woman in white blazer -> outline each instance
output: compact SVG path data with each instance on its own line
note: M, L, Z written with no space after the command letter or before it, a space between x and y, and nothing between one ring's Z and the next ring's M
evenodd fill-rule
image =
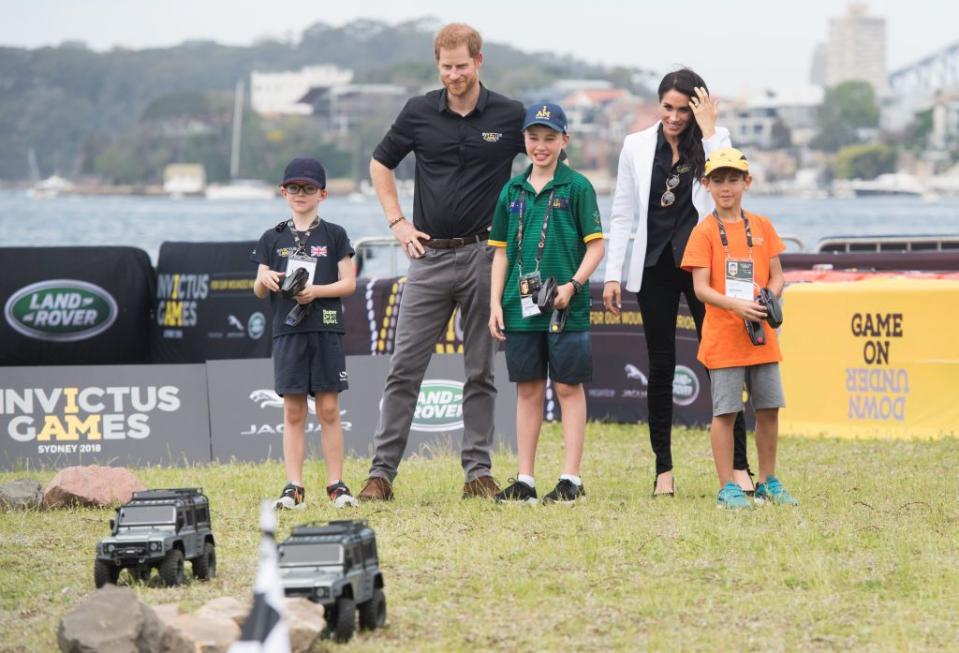
M700 183L705 159L712 150L731 146L728 129L717 127L718 103L710 98L704 80L691 70L683 69L666 74L658 89L660 121L647 129L627 136L621 152L610 222L603 298L606 309L618 315L621 307L621 285L630 234L634 224L632 251L626 277L626 290L636 292L643 322L650 367L647 392L651 444L657 460L653 496L674 495L671 452L672 392L676 358L676 322L680 295L685 295L699 337L706 309L694 294L691 275L679 268L691 229L714 209L711 197ZM746 457L745 428L741 412L734 427L736 481L747 491L753 490Z

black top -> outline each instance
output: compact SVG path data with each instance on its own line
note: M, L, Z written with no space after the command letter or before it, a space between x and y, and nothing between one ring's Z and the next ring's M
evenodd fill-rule
M672 149L664 136L661 124L658 133L651 177L647 226L647 243L644 267L650 267L656 264L668 243L672 247L674 264L679 268L690 233L698 222L698 213L692 201L692 190L693 172L690 165L680 158L674 166L672 162ZM678 186L672 189L676 199L670 207L661 207L661 199L666 188L668 178L677 174L680 179Z
M280 292L271 292L269 296L273 313L273 337L287 334L317 331L345 332L341 298L321 298L313 301L311 311L297 327L288 327L285 322L286 316L296 303L294 299L285 299ZM339 279L338 262L345 257L353 257L354 251L346 232L341 226L322 220L304 243L305 253L315 258L317 263L313 281L316 286L334 283ZM250 259L256 263L268 265L273 271L286 272L288 257L294 253L295 242L289 227L284 222L281 232L272 227L262 235L255 249L251 252ZM303 231L299 236L303 243Z
M416 156L413 224L416 228L436 238L464 237L489 229L499 192L511 177L512 162L516 154L526 152L522 130L524 110L523 104L482 87L475 109L464 118L448 109L446 89L435 90L409 100L375 150L372 158L393 170L411 150Z

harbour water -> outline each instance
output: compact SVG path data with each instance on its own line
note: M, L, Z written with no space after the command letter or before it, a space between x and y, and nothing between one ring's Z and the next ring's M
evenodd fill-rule
M261 233L289 215L283 199L234 202L214 202L201 198L67 196L36 200L18 192L0 192L0 245L19 247L125 245L146 249L155 265L160 244L165 241L229 241L256 240ZM959 198L953 197L929 201L911 198L830 199L805 199L792 197L748 196L744 204L747 209L770 218L781 235L795 236L803 242L806 251L814 251L819 239L839 235L959 235ZM355 198L331 197L320 206L321 217L344 226L353 240L368 236L388 236L389 232L377 201L371 197ZM612 197L602 196L599 203L606 224ZM408 216L412 214L412 198L405 198L404 207ZM790 251L799 251L792 243Z

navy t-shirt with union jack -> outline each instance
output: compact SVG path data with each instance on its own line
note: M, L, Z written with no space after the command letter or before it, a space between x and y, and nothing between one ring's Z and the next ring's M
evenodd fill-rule
M331 284L339 279L338 262L346 257L352 257L355 253L345 229L336 224L321 220L304 244L306 254L315 258L317 263L313 283L319 285ZM288 313L296 303L293 299L287 299L277 292L269 295L273 314L273 337L293 333L302 333L316 331L325 331L345 333L342 302L340 298L322 298L315 300L308 316L296 327L288 327L285 322ZM295 253L295 242L289 227L285 223L281 231L272 228L264 232L250 257L253 262L266 265L278 272L286 272L288 257ZM304 237L302 231L300 235L301 243Z

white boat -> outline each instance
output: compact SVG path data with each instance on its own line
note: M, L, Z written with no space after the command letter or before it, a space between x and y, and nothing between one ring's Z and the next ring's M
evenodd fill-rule
M235 96L232 132L230 172L231 181L225 184L214 184L208 185L205 191L205 197L210 200L264 200L273 199L276 195L276 190L268 184L260 180L239 178L239 167L242 127L242 120L244 100L244 86L242 81L238 81L235 88Z
M862 180L854 180L849 184L856 197L921 197L926 193L925 189L914 176L903 173L888 173L880 175L873 180L868 181Z
M205 197L210 200L267 200L275 198L276 192L273 187L260 180L250 179L235 179L226 184L213 184L206 187Z
M57 175L53 175L34 184L27 192L28 197L35 199L44 199L56 197L62 192L72 190L74 186L70 181Z

